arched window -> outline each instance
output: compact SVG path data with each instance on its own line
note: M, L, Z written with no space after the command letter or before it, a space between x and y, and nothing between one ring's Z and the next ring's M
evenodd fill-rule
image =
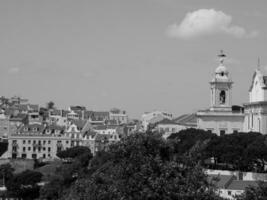
M224 90L223 89L220 93L220 104L225 104L226 100L226 94Z

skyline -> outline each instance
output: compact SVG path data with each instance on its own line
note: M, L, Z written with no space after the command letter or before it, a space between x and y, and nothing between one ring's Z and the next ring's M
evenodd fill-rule
M0 1L0 24L2 28L0 32L0 52L2 56L0 60L0 87L1 95L9 97L16 95L27 98L33 103L44 104L52 99L59 108L64 108L70 105L85 105L88 109L103 110L117 107L127 111L130 117L140 117L145 111L160 110L171 112L176 116L186 113L191 113L203 108L209 107L209 83L219 62L216 56L222 48L227 56L225 63L234 82L233 89L233 104L240 104L248 102L248 90L251 83L253 72L257 67L257 58L261 58L261 69L266 75L266 40L267 7L265 1L261 0L252 2L248 0L226 1L222 2L209 0L200 1L148 0L125 1L121 0L106 1L108 0L93 1Z

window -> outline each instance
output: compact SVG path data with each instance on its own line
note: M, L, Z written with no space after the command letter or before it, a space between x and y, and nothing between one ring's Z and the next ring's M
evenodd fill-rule
M44 139L43 144L46 144L46 141Z
M26 150L26 147L23 147L23 152L27 151Z
M52 151L51 150L51 147L48 147L48 152Z
M253 113L251 116L252 123L251 126L253 129L253 123L254 119L253 118Z
M237 129L233 129L233 133L238 133L239 130Z
M36 140L33 140L33 144L36 144Z
M28 151L32 150L31 149L31 147L28 147Z
M70 141L66 141L66 144L70 143L68 142Z
M21 157L24 159L27 157L26 154L21 154Z
M38 147L38 151L40 152L41 151L41 147Z
M32 143L31 142L31 140L28 140L28 144Z
M51 144L51 142L52 141L48 140L48 144Z
M23 144L27 143L25 142L27 141L23 140Z
M226 94L224 90L221 91L219 97L220 95L220 99L218 100L220 100L220 104L225 104L226 100Z
M47 150L45 149L47 148L43 147L43 151Z
M43 158L46 158L46 154L43 154Z
M224 136L226 132L225 130L220 130L220 136Z
M211 128L206 130L210 133L214 132L213 131L213 129Z
M35 152L36 151L36 147L33 147L33 151Z
M32 158L35 159L37 158L37 155L36 154L32 154Z
M228 191L228 195L231 195L231 191Z

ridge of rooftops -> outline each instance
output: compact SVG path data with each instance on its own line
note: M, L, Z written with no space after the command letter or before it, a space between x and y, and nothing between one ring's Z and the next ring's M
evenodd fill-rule
M245 190L247 187L252 186L254 186L253 187L258 185L258 181L252 180L238 180L236 176L234 175L219 175L221 174L215 175L216 174L212 175L208 175L208 181L213 184L219 189L236 190Z

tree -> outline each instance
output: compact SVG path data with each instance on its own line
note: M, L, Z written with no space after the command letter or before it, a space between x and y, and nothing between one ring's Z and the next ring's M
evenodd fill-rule
M63 159L68 158L72 158L72 159L76 158L78 159L85 164L87 163L88 165L88 161L92 158L91 150L87 147L81 146L77 146L75 147L69 148L65 150L61 151L60 150L57 154L58 157Z
M36 184L39 183L41 181L42 175L41 173L36 171L27 170L15 175L14 175L12 179L7 183L7 187L9 195L12 197L20 198L25 199L33 199L39 197L39 186Z
M49 101L47 104L47 108L48 110L53 109L54 109L55 103L53 101Z
M54 176L50 177L49 183L47 184L41 189L40 196L41 199L58 199L63 196L64 192L64 190L68 190L70 186L77 178L86 176L88 170L88 166L90 159L91 161L92 155L90 149L86 147L78 146L76 147L70 148L66 150L58 152L57 156L63 159L69 158L73 159L71 163L62 164L61 166L56 169L56 173Z
M207 140L216 139L217 137L217 135L204 130L196 129L195 129L191 128L193 129L189 129L181 130L180 132L170 135L168 139L174 141L175 151L176 153L183 154L187 152L198 142L203 142Z
M258 187L251 187L253 186L246 188L245 192L241 195L237 197L237 200L266 200L267 198L267 183L265 182L259 182Z
M192 158L190 154L183 156L177 156L171 143L162 139L161 134L151 133L138 133L130 136L118 143L110 146L109 153L106 157L106 161L102 162L102 158L97 164L98 166L92 174L88 177L82 177L78 178L63 198L66 199L142 199L179 199L183 200L196 199L202 200L211 199L218 199L212 188L207 181L206 177L197 161Z
M255 167L260 171L263 171L264 162L266 159L267 147L265 143L266 137L258 133L254 133L236 133L213 138L210 140L203 154L205 158L209 158L213 157L215 161L215 167L219 167L216 165L220 164L220 166L231 170L250 171L254 171L255 165L259 164L259 167Z

